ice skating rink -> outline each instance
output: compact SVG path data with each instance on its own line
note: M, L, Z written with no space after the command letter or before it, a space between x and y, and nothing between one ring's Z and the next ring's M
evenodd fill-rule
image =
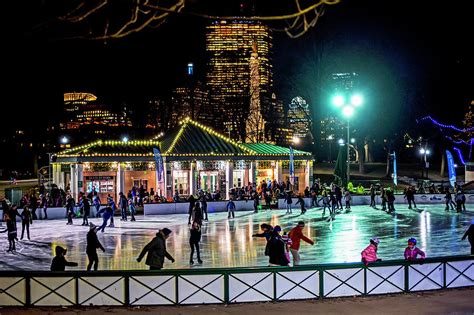
M115 216L115 228L105 228L105 233L98 232L99 239L107 251L104 253L98 251L100 270L148 269L144 262L138 263L136 259L142 249L155 235L160 228L169 227L173 232L167 242L168 250L175 259L175 264L165 259L165 268L236 267L268 266L268 257L264 255L265 239L252 237L252 234L260 232L259 225L263 222L281 226L287 232L301 220L306 223L304 234L317 242L314 246L302 242L300 253L302 259L301 264L348 262L360 261L360 253L369 243L370 237L377 236L380 240L378 256L384 260L403 259L403 254L408 238L415 237L418 241L418 246L430 257L454 255L469 255L470 247L467 240L461 241L462 236L474 215L473 211L458 213L444 210L444 205L418 205L418 209L409 210L406 205L396 205L396 211L394 215L365 206L354 206L350 213L341 212L334 221L328 222L328 211L322 219L322 210L318 208L309 208L305 215L300 215L300 209L293 209L293 214L285 214L286 210L264 210L256 214L249 212L236 212L236 219L227 220L227 213L209 214L209 222L204 222L202 227L201 256L204 264L189 266L189 229L186 215L136 216L137 222L120 222L120 217ZM81 226L82 219L76 218L72 226L66 225L66 220L34 221L30 227L31 241L25 240L17 242L17 252L7 254L8 244L6 234L0 234L0 251L2 255L0 266L1 270L49 270L55 246L60 245L68 249L66 260L79 263L79 267L68 267L67 270L85 270L87 265L86 246L86 237L89 227ZM98 226L102 223L102 218L94 218L89 220ZM21 235L21 223L18 222L18 239ZM6 228L4 223L0 229Z

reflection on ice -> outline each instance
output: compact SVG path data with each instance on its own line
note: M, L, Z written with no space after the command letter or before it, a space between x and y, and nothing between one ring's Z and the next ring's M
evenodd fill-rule
M366 206L354 206L351 213L340 213L332 223L321 218L322 212L318 209L309 209L305 216L295 213L286 215L284 210L263 211L256 214L249 212L237 212L234 220L228 220L226 213L211 214L208 222L204 222L202 229L201 257L204 262L203 267L229 267L266 266L269 258L264 255L265 239L251 237L260 230L260 223L268 223L281 226L286 233L301 220L307 222L303 233L317 242L313 247L303 242L300 252L302 259L301 264L360 261L360 251L366 247L371 236L378 236L381 240L378 255L385 260L402 258L407 239L413 237L418 239L420 248L430 257L450 255L469 254L469 243L459 241L472 216L472 212L460 214L450 211L445 213L443 205L427 206L425 210L420 212L406 209L405 205L398 205L396 214L392 215ZM105 253L99 252L99 270L148 269L144 262L137 264L136 259L142 248L155 236L159 228L169 227L173 232L167 242L168 250L177 261L173 264L165 260L165 268L189 268L189 228L187 224L187 215L163 215L157 216L137 217L137 222L121 222L116 220L116 228L106 228L105 233L98 232L99 239L106 249ZM0 262L2 270L24 269L35 270L49 270L55 246L59 245L68 249L67 259L79 263L79 267L70 269L86 269L87 257L85 253L87 228L79 225L80 220L75 220L75 225L66 227L66 220L35 221L31 228L31 241L18 241L17 253L4 253ZM1 251L6 251L8 244L4 233ZM100 224L101 219L90 219L95 224Z

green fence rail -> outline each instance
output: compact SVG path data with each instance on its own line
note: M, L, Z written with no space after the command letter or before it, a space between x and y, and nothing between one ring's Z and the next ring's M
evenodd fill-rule
M427 258L423 263L398 260L373 263L367 267L360 263L321 264L292 267L207 268L199 269L173 269L157 271L134 270L89 272L83 271L52 272L42 271L0 271L0 306L69 306L112 305L132 306L145 305L169 305L235 303L241 302L276 301L303 299L321 299L334 297L396 293L474 286L474 256L454 256L438 258Z

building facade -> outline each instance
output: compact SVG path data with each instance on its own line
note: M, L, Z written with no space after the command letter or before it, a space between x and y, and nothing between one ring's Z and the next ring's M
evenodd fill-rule
M186 118L182 125L161 140L124 141L105 141L99 140L82 146L69 149L59 153L53 166L53 180L61 188L69 185L74 198L81 193L97 192L101 199L109 194L117 198L120 192L127 193L133 186L155 191L160 195L170 198L176 194L185 197L195 193L200 189L213 193L219 193L224 197L229 198L230 189L234 187L244 187L250 183L258 185L263 181L276 180L280 182L290 178L289 152L288 148L263 143L251 144L240 144L206 126ZM302 192L312 182L313 156L307 152L294 150L294 192ZM161 156L154 155L153 148L160 149ZM164 165L157 170L156 165ZM156 162L161 158L162 164Z
M232 122L234 126L227 126L227 130L230 130L232 138L245 142L246 132L246 122L249 116L251 97L251 65L257 65L258 81L258 90L260 102L263 97L271 95L273 83L273 71L271 62L272 36L270 29L265 25L257 21L235 20L237 21L215 21L207 27L206 38L206 48L208 55L206 82L209 91L210 103L214 110L215 118L213 125L217 130L224 131L224 122ZM256 53L258 57L258 63L251 61L252 53Z

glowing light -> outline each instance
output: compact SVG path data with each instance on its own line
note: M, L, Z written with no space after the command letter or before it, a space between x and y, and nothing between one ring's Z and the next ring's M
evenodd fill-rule
M66 136L63 136L61 139L61 143L66 144L70 141L69 140Z
M344 140L343 139L339 139L338 142L338 144L342 146L343 144L344 146Z
M340 107L344 105L345 103L345 98L341 95L337 95L333 97L332 102L336 107Z
M363 101L363 99L361 95L357 94L351 96L351 104L355 106L358 106L362 105Z
M351 138L350 141L351 143L355 143L356 142L355 138Z
M122 138L122 142L128 142L128 140L129 140L127 136L125 136Z
M348 105L343 108L343 114L344 116L349 118L350 117L354 114L354 107Z
M463 165L465 165L466 164L464 159L463 157L460 149L456 147L453 147L454 150L458 152L458 155L460 160Z
M293 143L298 144L300 143L300 138L299 138L295 136L292 138Z
M420 154L425 154L425 149L422 148L419 150Z

